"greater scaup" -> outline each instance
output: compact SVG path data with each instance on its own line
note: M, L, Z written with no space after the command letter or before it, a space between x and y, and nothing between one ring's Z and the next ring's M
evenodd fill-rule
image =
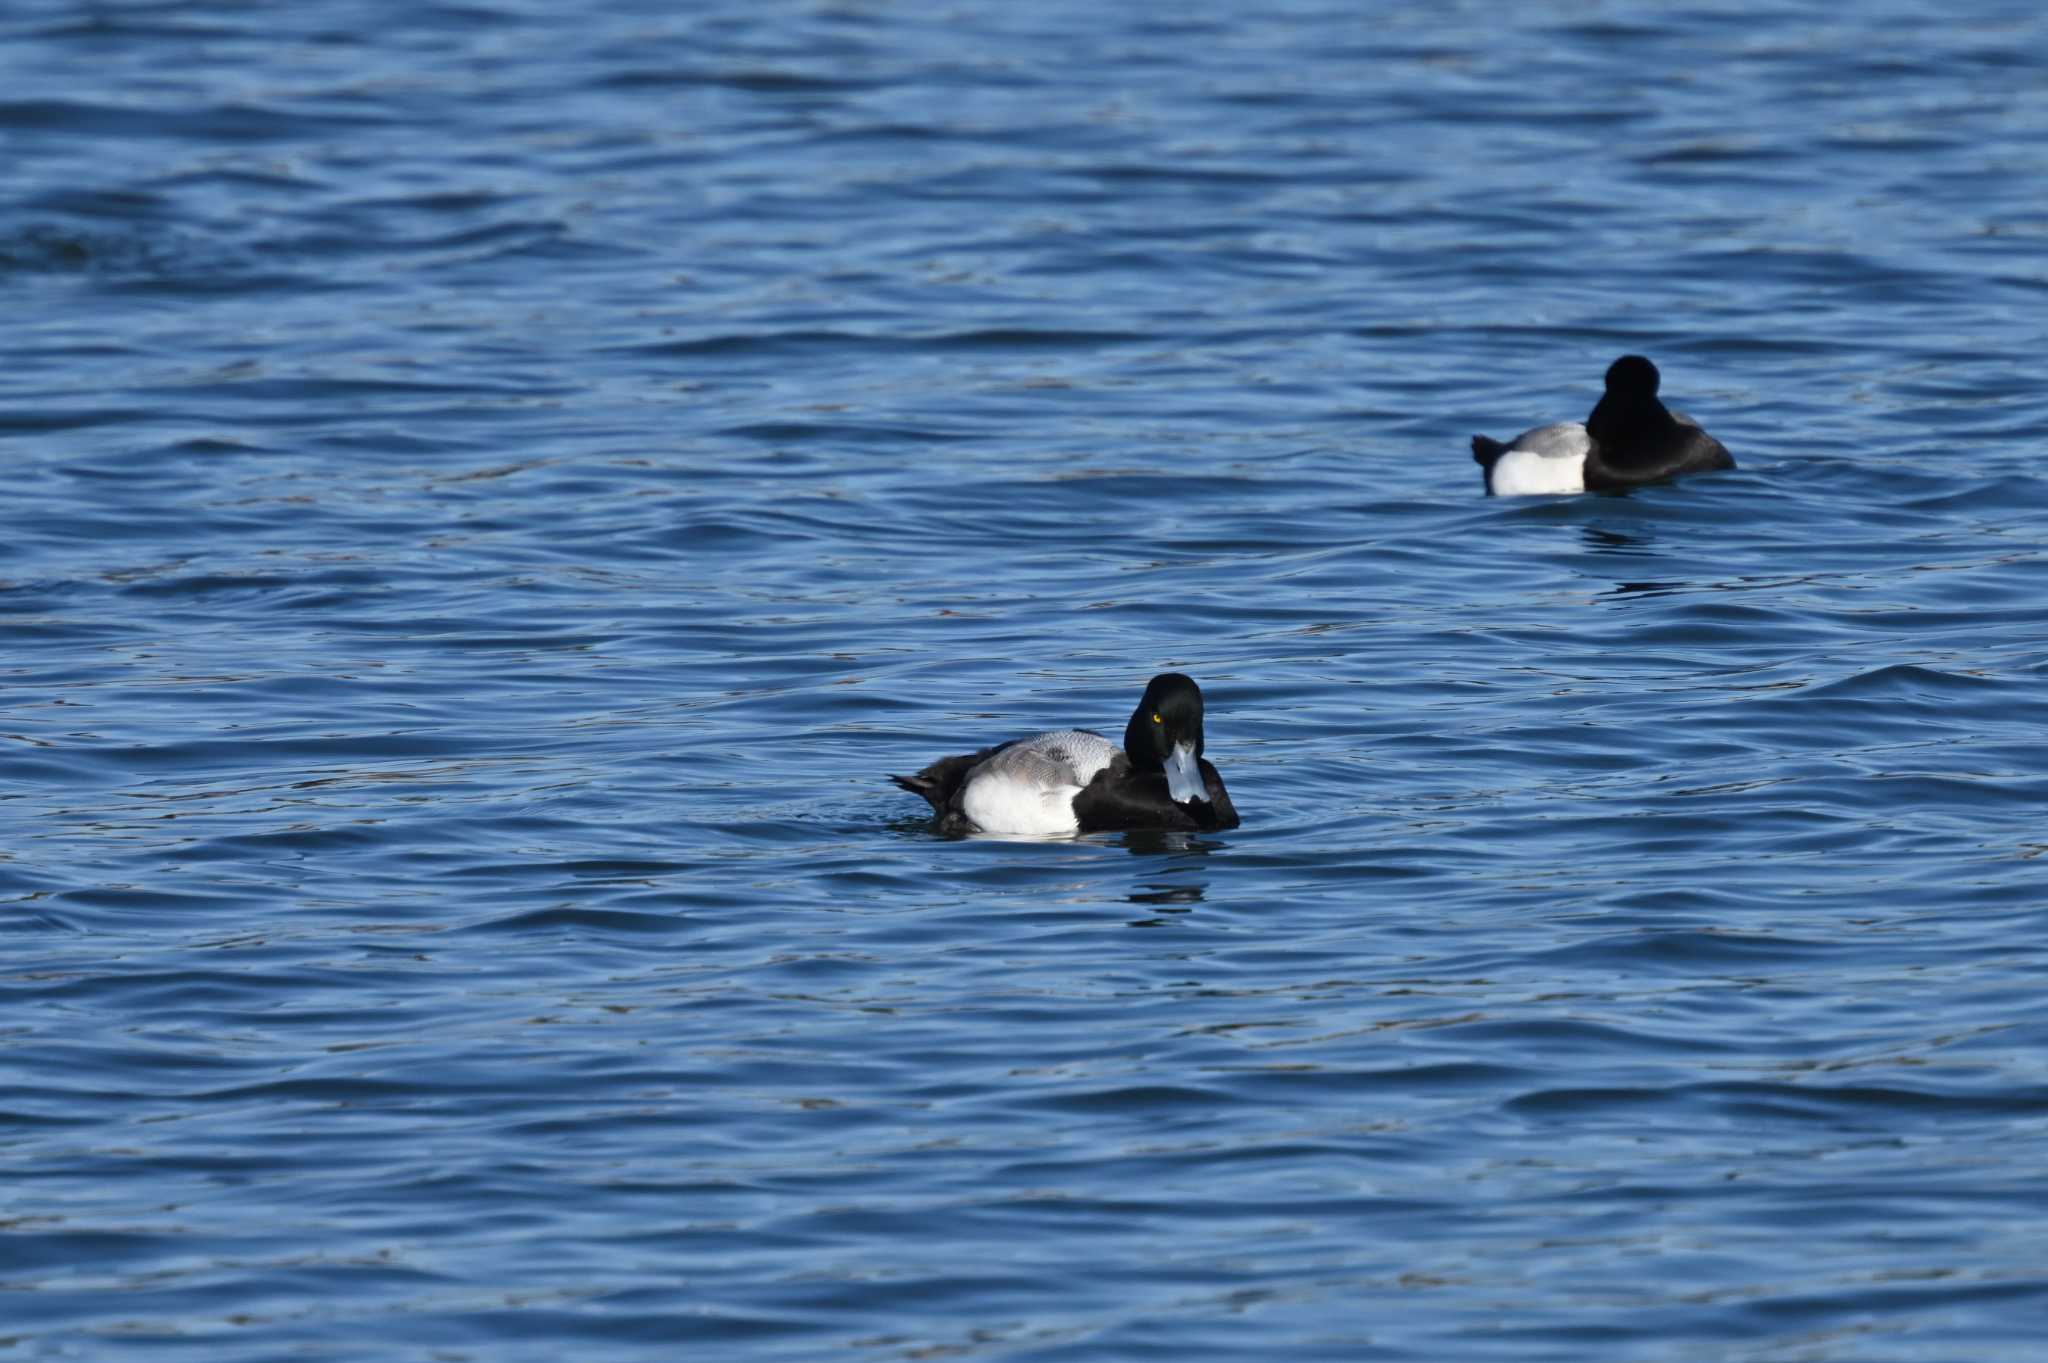
M1056 835L1108 830L1149 829L1210 830L1236 827L1240 821L1217 769L1204 758L1203 697L1195 682L1183 674L1165 673L1152 678L1130 719L1121 750L1100 734L1084 730L1058 730L935 761L913 777L893 776L889 779L931 803L939 832Z
M1532 429L1505 444L1482 435L1472 437L1473 458L1482 466L1489 495L1516 495L1621 490L1690 474L1736 467L1727 449L1686 415L1669 411L1657 397L1661 377L1654 363L1640 355L1624 355L1608 367L1603 394L1584 423L1560 423Z

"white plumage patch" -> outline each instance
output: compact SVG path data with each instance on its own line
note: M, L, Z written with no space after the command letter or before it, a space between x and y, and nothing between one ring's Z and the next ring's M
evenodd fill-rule
M1559 423L1526 431L1517 437L1493 465L1489 473L1489 489L1497 496L1579 493L1585 491L1584 468L1591 441L1581 423Z
M988 833L1066 835L1079 831L1072 800L1110 762L1119 749L1110 740L1089 731L1063 730L1040 734L1011 745L970 771L961 794L961 811L980 829Z

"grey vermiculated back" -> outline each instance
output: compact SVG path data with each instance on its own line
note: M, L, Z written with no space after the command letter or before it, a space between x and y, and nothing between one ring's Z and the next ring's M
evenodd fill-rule
M1059 730L1036 735L1002 749L976 770L1037 785L1083 785L1118 752L1117 744L1097 733L1079 730Z

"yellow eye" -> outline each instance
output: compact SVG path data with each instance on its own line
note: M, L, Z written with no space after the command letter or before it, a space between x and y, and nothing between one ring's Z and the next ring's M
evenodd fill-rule
M1157 713L1152 714L1152 721L1156 724L1163 723L1161 716Z

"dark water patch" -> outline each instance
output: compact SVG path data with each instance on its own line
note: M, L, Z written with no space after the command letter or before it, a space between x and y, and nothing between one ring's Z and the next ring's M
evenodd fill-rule
M853 351L947 352L1069 350L1127 345L1147 339L1141 335L1114 332L1058 331L1006 328L935 334L892 334L807 330L709 336L625 347L621 353L679 358L828 355Z
M1719 1038L1690 1035L1667 1029L1654 1033L1639 1025L1624 1027L1583 1020L1520 1020L1479 1018L1459 1024L1462 1037L1476 1042L1491 1039L1517 1050L1528 1048L1547 1056L1570 1054L1642 1059L1660 1052L1676 1055L1711 1053L1738 1054L1740 1049Z
M939 443L976 439L975 434L964 431L946 431L895 426L870 426L857 423L831 422L767 422L748 424L727 429L720 434L778 445L799 444L815 441L871 443L894 447L908 443Z
M1792 149L1749 143L1733 143L1714 140L1681 143L1639 153L1634 158L1638 164L1646 166L1710 164L1736 162L1791 160L1797 155Z
M156 268L164 254L159 246L148 239L102 233L89 233L48 225L33 225L0 235L0 273L61 274L95 271L127 271Z
M188 1099L196 1103L236 1104L252 1101L335 1108L373 1108L416 1104L432 1106L456 1102L461 1088L444 1074L431 1083L357 1077L328 1079L318 1078L295 1078L223 1087L187 1094Z
M441 735L426 725L411 730L237 739L229 738L174 740L155 743L71 749L69 759L108 769L132 773L155 771L206 772L269 767L281 763L317 765L333 759L401 761L468 755L476 750L475 741Z
M100 281L100 288L111 294L124 294L144 299L165 296L203 300L211 298L242 298L254 295L306 295L349 287L345 282L309 272L270 269L255 261L239 261L216 267L197 268L181 265L177 268L117 276Z
M374 126L390 121L364 112L345 114L333 110L319 114L246 103L226 103L167 109L56 99L0 101L0 128L25 133L60 132L75 136L142 138L235 145L281 141Z
M607 77L600 85L615 88L713 87L760 95L819 99L881 88L880 81L853 76L783 67L762 66L708 70L704 69L663 71L629 70Z
M389 409L391 399L438 399L453 395L480 397L533 396L525 387L470 379L465 381L361 375L348 377L307 374L274 377L257 369L238 369L176 384L186 394L228 397L241 401L288 403L297 409L320 403L374 402ZM298 420L321 420L325 417L301 415ZM139 390L167 392L168 388Z
M1999 690L2002 684L1996 679L1958 674L1912 665L1893 665L1808 688L1808 695L1831 700L1930 700L1938 703L1950 698Z
M523 935L534 933L564 933L579 937L589 933L602 934L665 935L692 930L692 925L686 920L669 915L581 908L553 908L526 912L466 928L471 932L509 933Z
M1774 933L1756 933L1709 927L1652 930L1611 935L1555 948L1556 954L1575 963L1610 968L1635 966L1713 972L1786 967L1835 949L1826 941Z
M202 865L211 862L241 862L251 858L282 857L312 857L357 849L367 853L390 844L394 835L376 821L325 824L301 823L266 832L208 838L180 849L176 856L179 864Z
M12 410L0 414L0 435L34 435L106 425L127 424L145 424L153 418L147 409L131 408L85 408L79 409Z
M1906 1087L1725 1083L1689 1086L1680 1090L1559 1090L1530 1094L1510 1100L1505 1106L1511 1111L1535 1115L1619 1112L1637 1108L1696 1108L1702 1099L1733 1117L1775 1124L1787 1122L1852 1123L1859 1129L1881 1129L1886 1114L1912 1118L1913 1123L2028 1118L2048 1109L2048 1098L2039 1093L1990 1096L1949 1093Z
M281 574L216 574L155 578L125 583L119 588L123 592L145 596L194 596L233 591L269 591L294 585L294 578Z
M312 174L309 167L260 157L242 158L237 157L168 175L153 183L156 192L168 198L168 190L189 193L223 190L241 197L252 192L297 197L329 189L328 183ZM55 211L90 211L86 209L69 209L67 200L58 199L48 205Z

